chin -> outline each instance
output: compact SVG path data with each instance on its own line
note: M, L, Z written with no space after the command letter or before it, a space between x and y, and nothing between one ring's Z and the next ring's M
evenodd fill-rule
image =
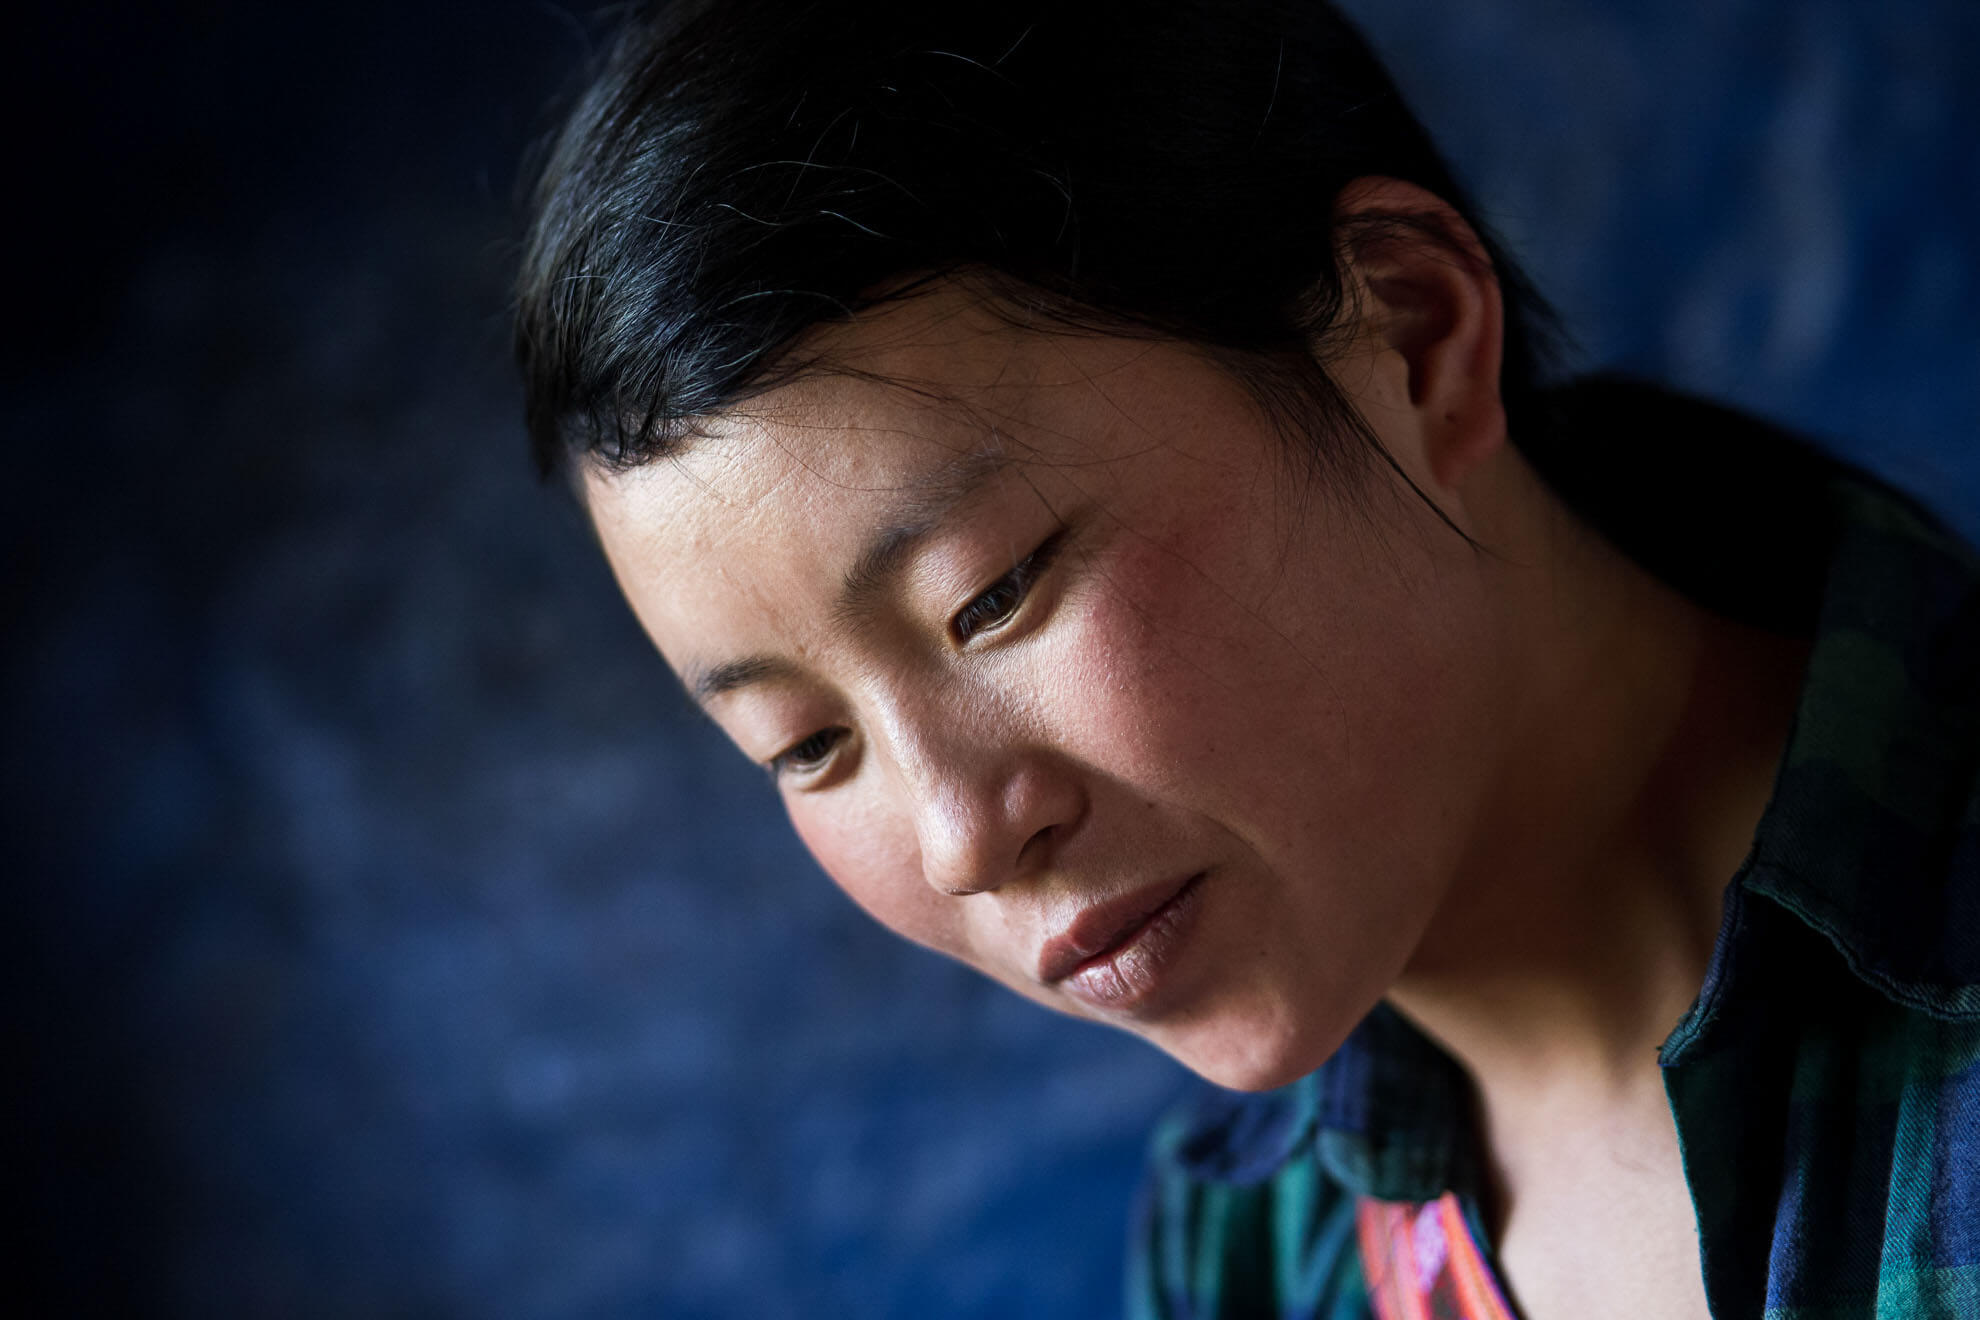
M1261 1092L1288 1085L1321 1066L1343 1042L1356 1024L1350 1021L1336 1030L1317 1031L1288 1024L1286 1030L1262 1029L1255 1023L1235 1026L1207 1021L1186 1031L1154 1034L1154 1043L1199 1076L1220 1087L1238 1091Z

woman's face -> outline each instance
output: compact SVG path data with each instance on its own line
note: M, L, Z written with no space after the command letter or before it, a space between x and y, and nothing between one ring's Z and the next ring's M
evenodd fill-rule
M1241 1088L1277 1085L1319 1064L1400 974L1480 831L1496 748L1493 650L1477 555L1379 464L1348 493L1319 488L1237 383L1195 354L1172 345L1015 331L951 290L870 315L824 343L843 371L801 379L722 417L678 458L588 480L589 506L617 578L659 650L744 753L769 767L797 830L829 875L882 923L1051 1007L1134 1030L1212 1080ZM1336 365L1335 375L1410 476L1425 486L1399 359L1374 349Z

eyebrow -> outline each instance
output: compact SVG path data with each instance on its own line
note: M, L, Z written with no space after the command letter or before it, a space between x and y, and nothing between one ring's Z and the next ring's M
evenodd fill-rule
M685 677L685 684L696 703L705 706L711 698L766 680L790 676L795 671L786 663L769 656L752 656L719 664L705 670L698 670Z
M998 446L970 450L907 483L884 521L868 536L844 577L832 611L835 621L848 622L867 610L916 549L956 508L1011 463L1008 453ZM696 702L704 706L715 697L765 681L793 677L797 667L778 657L759 653L684 674L685 685Z

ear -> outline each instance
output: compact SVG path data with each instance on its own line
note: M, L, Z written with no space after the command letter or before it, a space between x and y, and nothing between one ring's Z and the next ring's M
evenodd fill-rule
M1375 353L1396 353L1406 384L1394 401L1411 412L1431 479L1440 487L1454 489L1481 462L1506 446L1506 427L1499 385L1503 340L1503 308L1496 273L1478 236L1447 202L1419 186L1392 179L1372 177L1352 181L1336 198L1335 217L1351 299L1359 299L1360 334Z

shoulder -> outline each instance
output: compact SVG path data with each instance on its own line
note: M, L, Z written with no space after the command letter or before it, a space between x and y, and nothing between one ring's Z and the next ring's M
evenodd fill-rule
M1813 644L1786 756L1740 887L1780 904L1832 944L1859 978L1908 1006L1957 1018L1980 1016L1980 555L1912 499L1763 419L1646 384L1613 377L1591 377L1560 388L1550 397L1550 423L1524 443L1535 466L1582 517L1648 570L1708 609L1760 628L1808 637Z
M1786 907L1828 939L1858 977L1898 1001L1936 1016L1980 1022L1980 557L1903 497L1864 476L1846 473L1832 485L1837 531L1800 705L1771 806L1756 843L1744 885Z

